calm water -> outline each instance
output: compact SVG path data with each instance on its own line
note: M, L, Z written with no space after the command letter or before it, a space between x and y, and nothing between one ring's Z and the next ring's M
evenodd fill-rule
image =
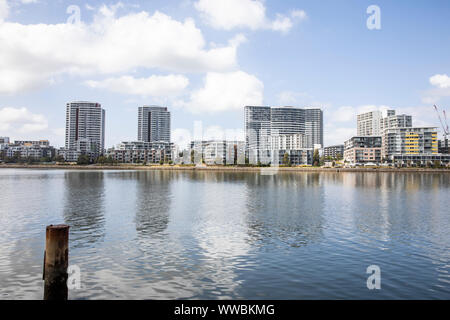
M256 299L423 299L450 299L450 174L391 173L286 173L270 176L253 173L96 171L50 171L1 169L0 174L0 299L41 299L43 293L42 268L46 224L66 223L70 225L70 264L80 266L82 287L69 293L70 299L208 299L231 298ZM366 286L366 267L374 264L381 267L381 290L368 290Z

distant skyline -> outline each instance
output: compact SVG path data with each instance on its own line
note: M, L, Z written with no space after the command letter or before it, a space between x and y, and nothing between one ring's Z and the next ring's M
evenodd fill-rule
M0 136L8 136L13 140L49 139L53 146L64 146L65 103L78 100L99 102L106 111L106 148L125 140L136 141L138 107L145 105L167 106L171 114L172 140L176 143L187 130L193 133L195 121L201 121L207 138L212 137L222 130L234 130L243 136L245 105L320 107L324 112L324 146L339 144L356 134L356 114L377 109L395 109L397 114L407 113L413 116L413 126L441 126L431 105L436 104L450 113L450 3L446 1L396 1L334 0L310 1L241 0L123 1L96 1L0 0ZM381 11L381 30L368 30L366 23L369 16L366 11L370 5L377 5Z

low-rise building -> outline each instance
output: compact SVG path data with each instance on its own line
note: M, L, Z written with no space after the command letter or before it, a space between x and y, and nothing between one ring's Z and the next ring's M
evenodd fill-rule
M286 165L288 164L293 166L304 165L312 165L313 161L314 148L303 148L301 149L286 149L270 150L270 165ZM287 154L288 163L285 163L285 155Z
M245 164L245 141L210 140L206 140L204 141L192 141L190 144L190 148L191 152L194 151L194 162L199 163L203 162L209 165L241 164Z
M377 163L381 162L382 148L382 140L381 136L355 136L348 140L344 144L344 160L352 164L373 163Z
M10 142L10 141L9 137L0 137L0 144L9 144Z
M50 147L50 143L49 140L15 140L14 143L15 145L28 146L26 147L32 146Z
M119 144L114 148L108 150L106 156L111 157L115 161L122 163L143 163L154 164L162 162L169 163L173 158L173 144L168 142L154 142L134 141L129 142L123 142Z
M446 137L446 139L438 141L438 152L441 154L450 154L450 150L449 141Z
M2 144L0 149L2 149L2 156L5 158L9 158L18 160L23 159L21 160L29 159L36 160L40 160L44 158L51 159L56 155L55 147L54 149L47 140L41 140L46 142L44 143L24 143L21 141L17 141L13 144Z
M323 155L325 158L329 158L330 157L334 159L343 158L344 154L344 145L334 145L332 146L324 147Z

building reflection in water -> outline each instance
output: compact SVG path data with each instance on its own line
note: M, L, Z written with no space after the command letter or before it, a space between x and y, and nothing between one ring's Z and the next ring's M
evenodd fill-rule
M136 197L136 210L135 221L138 237L146 237L158 234L166 229L169 222L169 211L171 204L172 195L170 190L171 176L173 172L166 171L147 172L133 172L134 175L137 182Z
M321 181L321 175L317 173L279 173L272 176L253 174L247 180L247 186L246 205L248 213L246 219L251 243L258 245L266 245L270 243L277 246L301 247L318 240L322 237L323 227L323 212L324 208L323 197L323 187Z
M71 245L75 248L92 246L97 242L103 240L105 233L105 196L104 173L100 171L67 171L64 175L64 219L66 224L70 225L70 237Z

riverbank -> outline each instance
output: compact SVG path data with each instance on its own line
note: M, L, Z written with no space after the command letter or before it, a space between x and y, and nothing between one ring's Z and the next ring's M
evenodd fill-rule
M233 166L194 166L184 165L180 166L176 165L134 165L130 164L108 165L69 165L47 164L38 164L34 165L24 164L1 164L0 169L52 169L75 170L160 170L203 171L216 171L239 172L258 172L266 170L270 171L278 169L278 171L287 172L419 172L442 173L450 173L450 168L403 168L381 167L355 168L331 168L309 167L280 167L276 168L270 167L255 167Z

